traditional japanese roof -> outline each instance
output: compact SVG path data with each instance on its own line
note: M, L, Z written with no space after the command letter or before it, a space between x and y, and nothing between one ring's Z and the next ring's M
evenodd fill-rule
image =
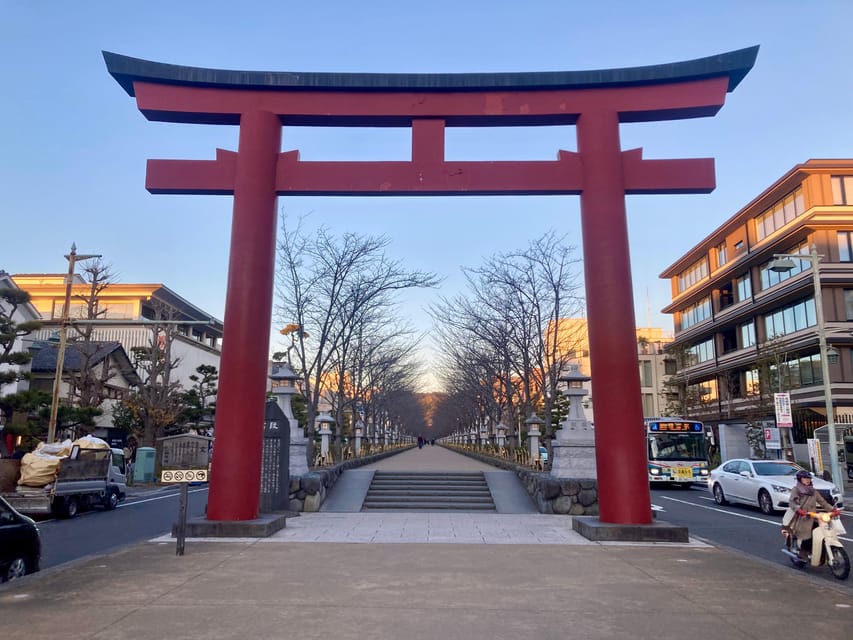
M379 73L283 72L213 69L160 63L104 51L103 55L109 72L131 97L135 95L134 81L194 87L231 88L235 89L347 91L413 91L434 92L507 90L520 91L622 87L691 81L728 76L728 92L732 91L752 68L757 57L758 45L738 50L692 60L648 66L595 70L540 72L399 74Z
M63 366L63 371L80 371L85 364L87 354L90 365L96 365L111 357L115 360L118 369L131 386L141 384L141 380L138 375L121 343L116 341L103 342L69 343L66 348ZM59 350L58 345L51 343L38 343L37 349L31 363L31 370L36 373L55 372L57 368L57 362Z

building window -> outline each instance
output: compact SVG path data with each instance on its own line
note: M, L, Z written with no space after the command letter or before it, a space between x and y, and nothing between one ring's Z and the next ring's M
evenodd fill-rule
M110 319L133 319L134 307L132 303L111 303L104 307L104 313L103 318Z
M765 335L768 340L780 336L803 330L816 325L815 303L813 297L772 313L765 316Z
M797 388L823 384L820 359L819 353L794 358L781 363L781 385L785 388ZM778 384L779 376L776 365L771 365L770 370L771 380L774 386Z
M688 350L688 356L690 365L703 362L714 359L714 353L713 340L709 339L701 343L691 346Z
M737 302L748 300L752 297L751 281L750 274L748 273L736 279Z
M717 400L718 396L718 388L716 379L710 379L696 384L688 385L686 390L688 399L691 403L695 402L701 404L705 404Z
M697 303L688 307L681 311L680 318L680 330L684 330L694 325L711 317L711 305L710 298L707 297Z
M708 264L707 259L703 257L678 276L678 286L679 292L685 291L698 282L708 277Z
M761 288L764 290L768 289L812 267L810 260L793 259L794 266L790 271L776 272L769 269L770 264L773 260L769 261L760 267ZM810 251L807 242L802 244L784 253L809 255Z
M756 369L752 369L744 372L744 381L745 397L760 395L760 380L759 371Z
M734 248L736 252L738 252L742 251L744 247L744 245L743 241L739 241L735 242L734 247Z
M853 204L853 176L832 176L831 181L834 205L844 205Z
M718 268L724 266L727 262L727 250L726 243L724 242L715 247Z
M853 232L847 231L839 231L837 234L837 242L839 253L839 262L849 262L853 261Z
M793 220L804 212L804 203L801 187L797 189L778 202L761 214L753 219L755 227L756 238L760 241Z
M648 360L640 361L640 370L641 386L646 387L653 387L652 367L652 362Z
M750 321L739 326L739 329L741 341L741 348L745 348L754 346L756 342L755 335L755 326L754 321Z
M654 405L654 398L653 394L644 393L642 395L643 413L644 417L650 417L655 415L656 413Z
M853 320L853 290L849 289L844 289L844 296L846 312L846 320Z

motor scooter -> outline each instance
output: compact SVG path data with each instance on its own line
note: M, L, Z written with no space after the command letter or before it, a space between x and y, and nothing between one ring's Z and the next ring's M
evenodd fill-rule
M838 537L847 533L841 521L841 509L835 509L830 512L807 512L807 516L813 519L815 525L812 531L811 546L807 540L802 543L807 553L805 559L799 554L800 544L789 528L783 526L783 534L786 539L786 545L782 550L797 568L802 568L808 564L814 568L824 565L828 566L833 576L841 581L847 579L850 573L850 559Z

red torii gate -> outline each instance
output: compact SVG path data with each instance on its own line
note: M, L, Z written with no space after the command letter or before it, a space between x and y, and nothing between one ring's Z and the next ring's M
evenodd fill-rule
M758 46L702 59L654 66L592 71L483 74L347 74L231 71L169 65L103 52L109 72L136 102L148 120L240 126L238 152L216 149L216 160L148 160L146 187L151 193L234 195L234 204L216 426L217 448L213 463L207 518L214 521L245 521L258 517L262 434L274 278L277 195L429 195L576 194L580 198L591 367L598 377L595 439L601 523L650 525L651 520L624 194L710 192L715 186L713 159L643 160L641 149L622 151L618 125L625 123L713 116L754 64ZM577 126L578 153L560 150L556 161L445 161L444 127L563 125ZM298 151L280 152L281 128L285 126L381 126L412 127L411 161L301 162Z

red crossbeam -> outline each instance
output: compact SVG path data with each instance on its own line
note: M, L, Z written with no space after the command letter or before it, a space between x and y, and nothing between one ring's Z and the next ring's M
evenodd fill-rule
M621 122L655 121L715 115L724 102L729 79L723 77L697 81L649 86L535 91L407 92L273 91L172 86L167 84L133 83L138 106L149 120L237 125L241 114L256 111L267 111L280 116L283 124L348 126L367 125L379 121L384 125L406 126L417 117L446 119L448 126L466 126L512 124L572 124L581 113L600 110L617 111Z
M463 161L428 163L408 162L340 162L300 161L298 151L280 154L277 165L276 188L279 195L383 195L390 196L447 194L458 195L576 195L583 192L580 154L561 150L557 161ZM709 193L715 186L713 159L643 160L639 149L622 152L625 193ZM217 149L215 161L149 160L146 187L152 194L232 194L237 153Z

